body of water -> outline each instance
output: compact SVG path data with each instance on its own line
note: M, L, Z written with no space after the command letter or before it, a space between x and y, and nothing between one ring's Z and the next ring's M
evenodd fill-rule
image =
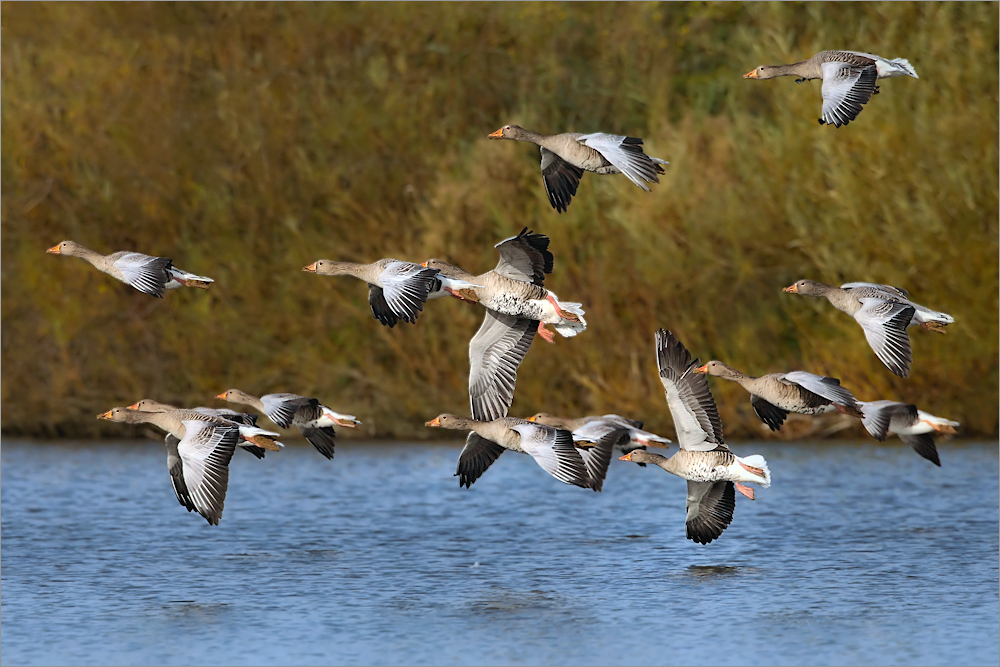
M524 455L505 453L470 490L460 489L453 474L461 444L342 443L333 462L296 442L261 461L237 451L221 526L213 527L178 504L169 485L163 445L155 442L55 443L6 440L2 442L2 592L2 664L924 664L998 664L998 595L998 443L943 443L939 469L895 440L888 443L735 443L737 454L761 453L768 459L774 484L751 501L738 495L734 521L718 541L702 546L684 539L685 482L660 470L613 460L602 494L560 484Z

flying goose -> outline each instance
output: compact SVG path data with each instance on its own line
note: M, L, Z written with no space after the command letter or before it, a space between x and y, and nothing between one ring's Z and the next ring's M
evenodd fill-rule
M934 440L933 434L954 434L961 423L934 416L917 409L915 405L886 400L880 400L869 402L857 401L863 413L863 425L873 437L880 441L884 441L889 433L898 434L902 442L913 448L918 454L939 466L941 465Z
M524 129L516 125L506 125L487 136L491 139L507 139L530 142L540 146L543 184L551 206L561 213L566 211L585 171L600 174L623 174L638 187L649 192L648 182L659 183L658 174L665 173L661 165L670 164L664 160L646 155L642 148L643 141L639 138L601 133L584 134L578 133L566 133L551 135L544 135Z
M863 329L868 343L883 364L896 375L905 378L909 376L912 358L907 328L916 325L928 330L944 333L944 327L954 322L954 318L946 313L933 311L909 300L909 294L903 289L887 285L861 282L846 283L839 288L813 281L803 279L785 288L783 292L825 298L839 310L853 316Z
M158 427L174 437L166 441L168 469L177 500L189 511L198 511L212 526L219 523L228 486L229 464L239 440L239 427L234 423L220 419L213 419L202 413L182 410L159 412L132 411L124 407L116 407L102 414L97 418L125 423L148 423Z
M355 428L360 422L354 416L340 414L319 403L318 399L287 393L278 393L265 395L258 398L236 389L231 389L217 395L216 398L235 403L252 406L263 413L274 423L282 428L297 427L305 438L327 459L334 459L335 441L334 425L351 428Z
M600 480L593 480L590 475L591 468L585 461L581 451L575 447L572 436L569 431L533 423L526 420L508 417L502 417L488 421L464 418L445 413L424 424L431 427L470 431L459 459L456 475L459 479L460 485L469 488L506 449L530 455L544 470L561 482L585 488L600 490ZM607 445L606 457L610 459L611 446ZM595 455L594 470L600 467ZM608 466L605 460L604 469Z
M733 454L724 443L721 420L706 377L693 371L699 364L672 332L661 329L656 332L656 351L660 378L675 426L679 451L669 458L638 449L623 456L619 460L653 464L688 481L686 526L687 538L701 544L707 544L720 536L732 520L735 503L734 488L750 499L754 499L754 491L742 482L752 482L766 488L770 485L770 473L764 458L758 454L742 458Z
M400 320L414 324L430 293L441 288L436 279L438 271L414 263L387 258L368 264L333 261L322 258L303 268L303 271L323 275L336 276L345 275L354 277L367 283L369 287L369 304L374 317L383 324L391 328Z
M713 360L694 370L695 373L706 374L736 382L750 393L750 402L757 416L773 431L779 430L789 412L810 415L821 414L837 410L858 418L862 416L852 392L841 386L839 380L802 371L794 371L786 373L773 373L757 377L748 376L720 361Z
M240 440L237 445L260 459L265 458L265 450L278 451L284 446L278 439L280 434L264 430L256 427L257 416L225 409L216 409L205 407L191 408L192 412L202 414L212 421L218 418L230 421L238 425L240 430ZM183 410L181 408L149 399L143 399L127 407L130 410L149 412L161 412ZM165 436L166 440L177 439L169 433Z
M518 235L495 244L501 257L495 269L478 276L438 259L427 260L423 265L440 271L440 275L464 281L471 286L454 295L469 301L478 302L486 308L483 324L469 343L470 366L469 389L473 417L478 420L489 421L506 415L512 402L517 371L537 331L547 342L553 342L554 334L544 326L549 323L564 337L574 336L587 327L581 304L560 302L555 294L544 287L544 276L553 270L553 254L548 250L549 237L523 229Z
M597 442L614 432L624 431L628 438L615 441L615 448L625 454L637 449L644 449L648 446L666 447L672 442L667 438L642 430L643 422L629 419L613 414L575 418L565 418L543 413L538 413L528 418L529 421L566 429L571 431L576 442Z
M822 79L822 95L823 99L822 116L819 120L820 124L832 124L837 127L848 124L855 119L872 95L878 93L877 79L905 76L919 78L907 60L900 58L890 60L873 54L840 50L828 50L819 52L808 60L786 65L760 66L744 75L744 79L768 79L783 76L797 75L796 84L811 79Z
M99 270L131 286L141 292L162 298L165 290L177 288L182 286L206 289L213 280L207 277L199 276L177 269L169 258L157 257L135 252L124 251L103 255L72 241L67 240L47 249L46 253L82 258Z

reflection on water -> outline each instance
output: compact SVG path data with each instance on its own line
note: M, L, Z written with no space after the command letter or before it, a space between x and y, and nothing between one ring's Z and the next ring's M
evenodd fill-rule
M264 459L236 456L222 524L214 528L178 505L170 488L162 445L151 443L55 444L4 441L2 449L2 628L4 664L537 664L673 664L998 663L998 646L998 454L996 444L947 443L938 469L903 447L851 443L753 444L769 461L775 483L752 502L740 496L732 525L710 546L684 540L685 482L659 471L614 461L602 494L557 484L526 456L503 457L468 491L452 476L460 445L342 444L334 461L320 460L310 447L293 445ZM634 618L651 630L643 636L621 630ZM701 635L722 620L728 629L705 642ZM836 473L816 483L817 462Z

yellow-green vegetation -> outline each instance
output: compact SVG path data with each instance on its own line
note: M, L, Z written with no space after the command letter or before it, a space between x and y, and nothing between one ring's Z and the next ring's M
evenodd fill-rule
M353 279L317 277L300 269L318 258L356 261L443 258L477 272L496 265L493 244L526 226L551 237L556 267L546 284L563 299L584 303L590 328L577 338L535 342L520 370L512 414L620 412L669 433L671 423L654 366L653 330L671 328L701 359L718 358L752 374L798 369L839 377L861 400L896 399L960 422L969 435L998 433L998 16L996 3L388 4L2 3L2 426L5 434L122 434L93 418L100 411L145 397L186 405L216 404L210 397L232 386L259 393L287 391L317 396L336 410L360 416L369 435L430 437L421 424L444 410L467 414L467 343L482 321L482 308L450 299L430 302L416 325L381 326L369 313L366 287ZM545 133L601 131L643 137L648 153L671 161L660 184L645 194L622 177L585 176L567 214L557 215L545 199L534 145L488 141L485 135L510 121ZM857 323L824 301L783 294L781 288L803 277L829 282L872 281L902 286L918 302L956 317L946 336L911 329L914 364L910 379L895 378L872 354ZM908 58L921 77L891 79L847 128L820 127L820 82L746 81L741 76L759 64L792 63L833 47ZM134 250L173 258L177 267L216 279L209 291L176 289L157 301L74 259L45 255L45 248L70 238L100 252ZM741 387L712 379L727 435L738 438L765 436ZM840 435L863 436L859 423Z

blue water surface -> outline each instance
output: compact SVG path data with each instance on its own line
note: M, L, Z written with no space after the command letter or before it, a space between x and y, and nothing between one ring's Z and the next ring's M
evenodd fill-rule
M343 442L332 462L296 442L261 461L237 451L222 523L213 527L178 504L170 487L162 444L149 441L83 443L6 440L2 441L1 660L3 664L379 664L997 664L1000 660L998 443L944 443L939 469L895 440L885 443L735 443L734 452L765 455L774 483L752 502L738 495L735 519L719 540L703 546L684 539L685 482L658 469L613 460L602 494L566 486L549 477L527 456L507 452L467 491L452 477L461 444Z

